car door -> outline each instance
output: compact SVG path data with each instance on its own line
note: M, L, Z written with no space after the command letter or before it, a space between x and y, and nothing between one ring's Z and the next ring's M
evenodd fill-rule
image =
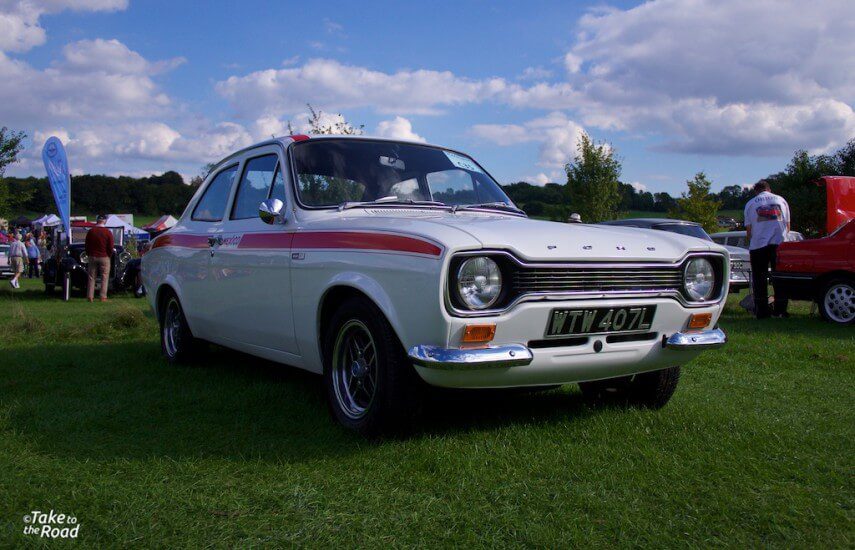
M239 163L232 163L220 169L210 180L188 219L161 238L166 238L177 246L171 248L174 258L181 287L181 296L184 312L195 335L202 338L211 338L218 333L218 311L211 297L215 295L216 289L211 276L212 252L221 238L223 221L239 168Z
M259 205L264 199L277 198L288 204L280 146L272 145L253 150L242 163L241 176L237 184L228 214L224 220L222 230L222 243L215 248L212 257L212 281L216 288L216 313L225 330L220 336L238 343L297 355L291 306L290 255L293 223L267 225L258 216Z

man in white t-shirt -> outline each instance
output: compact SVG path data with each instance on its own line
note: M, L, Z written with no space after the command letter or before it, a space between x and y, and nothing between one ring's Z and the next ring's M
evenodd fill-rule
M785 199L772 193L767 180L760 180L753 187L755 195L746 205L744 211L744 223L747 231L752 271L752 288L755 305L755 313L758 319L766 318L772 315L786 317L788 301L779 290L775 287L775 302L771 312L768 303L768 293L767 289L768 271L776 269L776 258L778 245L785 240L790 228L790 209Z

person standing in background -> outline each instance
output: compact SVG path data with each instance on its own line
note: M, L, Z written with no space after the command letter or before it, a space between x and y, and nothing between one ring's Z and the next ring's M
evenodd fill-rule
M776 269L777 248L780 243L785 241L790 228L790 210L787 202L783 197L773 194L767 180L763 179L757 182L753 188L755 195L745 206L744 217L748 240L752 273L752 288L754 296L756 318L761 319L775 316L788 317L787 309L788 301L779 288L775 287L775 296L774 307L770 310L768 300L768 271Z
M20 240L17 234L13 232L11 235L10 247L7 254L11 268L12 268L13 276L10 280L10 285L15 289L20 288L19 279L24 270L24 261L27 255L26 248Z
M27 277L30 279L39 277L39 265L41 258L40 251L34 238L30 235L25 242L25 246L27 251L28 267L28 273Z
M107 302L108 279L110 268L110 261L114 248L114 241L112 232L105 227L106 216L98 215L96 219L96 226L88 231L85 241L85 250L88 257L88 279L87 297L89 302L94 302L95 278L100 274L101 281L100 296L100 301Z

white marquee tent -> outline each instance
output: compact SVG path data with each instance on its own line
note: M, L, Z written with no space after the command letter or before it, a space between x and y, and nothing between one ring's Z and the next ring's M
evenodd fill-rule
M128 223L117 216L112 214L107 217L105 225L108 227L122 227L125 234L128 235L132 235L138 239L146 240L150 237L147 232Z

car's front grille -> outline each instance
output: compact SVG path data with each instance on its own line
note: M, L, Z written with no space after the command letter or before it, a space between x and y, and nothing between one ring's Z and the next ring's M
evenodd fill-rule
M637 267L627 268L615 267L599 268L522 268L515 271L512 278L513 289L516 294L564 292L596 292L601 291L618 292L657 291L680 290L682 283L682 271L680 267L669 266L660 268L649 268L641 269Z

